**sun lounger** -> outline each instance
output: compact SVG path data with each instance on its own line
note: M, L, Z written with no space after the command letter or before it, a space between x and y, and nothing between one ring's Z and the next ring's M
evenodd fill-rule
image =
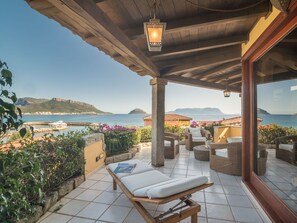
M118 185L139 212L148 223L171 223L178 222L188 217L191 217L191 223L197 223L197 214L200 210L200 205L190 199L191 195L197 191L202 190L214 184L209 182L207 177L203 176L197 176L181 179L172 179L148 165L138 160L129 160L124 163L137 164L131 173L114 173L114 171L117 167L118 163L110 164L106 167L113 179L113 189L116 190ZM149 212L145 209L141 203L142 202L157 204L164 204L179 199L180 202L165 212L156 217L152 217Z

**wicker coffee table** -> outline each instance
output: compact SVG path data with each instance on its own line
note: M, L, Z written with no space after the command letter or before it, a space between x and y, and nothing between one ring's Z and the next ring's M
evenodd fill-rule
M199 145L201 146L196 146L193 148L195 159L203 161L209 161L210 159L210 155L209 157L210 151L211 150L204 145Z

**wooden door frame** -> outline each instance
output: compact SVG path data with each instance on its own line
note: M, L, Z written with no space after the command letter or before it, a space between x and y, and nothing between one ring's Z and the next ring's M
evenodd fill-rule
M255 62L276 44L292 30L296 27L297 29L297 0L292 0L287 14L281 12L272 23L261 35L245 54L242 58L242 67L243 71L242 80L242 94L243 98L242 103L242 117L243 153L243 168L242 177L243 181L250 191L253 194L272 221L279 222L297 222L297 215L275 194L271 190L257 175L253 170L254 154L254 149L256 142L256 138L257 134L255 130L257 126L256 97L256 85L254 67Z

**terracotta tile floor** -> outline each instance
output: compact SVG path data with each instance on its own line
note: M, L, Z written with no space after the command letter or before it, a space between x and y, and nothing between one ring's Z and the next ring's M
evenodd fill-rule
M216 172L209 168L209 162L195 160L194 155L192 151L187 151L182 145L179 154L175 160L165 160L165 166L157 169L169 176L176 178L182 178L194 175L206 175L214 182L213 186L203 191L199 191L193 195L192 199L198 202L201 206L201 211L198 215L199 223L224 223L239 222L264 223L266 218L261 216L261 212L253 203L245 192L241 185L241 177L232 176ZM112 180L105 168L101 168L90 175L86 181L78 188L67 195L47 213L38 222L47 223L98 223L102 222L125 223L140 223L145 222L120 189L116 191L112 191ZM169 205L158 205L145 204L145 207L155 216L168 209ZM151 163L150 154L150 147L146 146L134 157L147 163ZM181 221L184 223L190 222L190 218Z

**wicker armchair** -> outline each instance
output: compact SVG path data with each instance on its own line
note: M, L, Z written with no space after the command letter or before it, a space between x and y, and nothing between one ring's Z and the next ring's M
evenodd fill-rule
M293 135L291 136L285 136L276 138L276 158L277 158L290 163L296 165L297 151L297 135ZM294 144L287 144L288 141L290 141Z
M211 138L211 133L208 131L202 128L200 128L201 136L196 137L191 133L191 129L189 127L185 132L185 145L187 150L193 150L193 147L200 145L204 145L206 140Z
M257 158L257 174L260 176L265 174L266 172L266 165L268 153L266 150L266 146L262 145L259 145L258 143Z
M240 176L242 173L242 143L240 142L233 142L235 143L219 144L210 144L210 168L216 171L231 175L235 175Z
M175 157L179 152L179 136L177 134L171 133L164 133L164 155L165 159L174 159Z

